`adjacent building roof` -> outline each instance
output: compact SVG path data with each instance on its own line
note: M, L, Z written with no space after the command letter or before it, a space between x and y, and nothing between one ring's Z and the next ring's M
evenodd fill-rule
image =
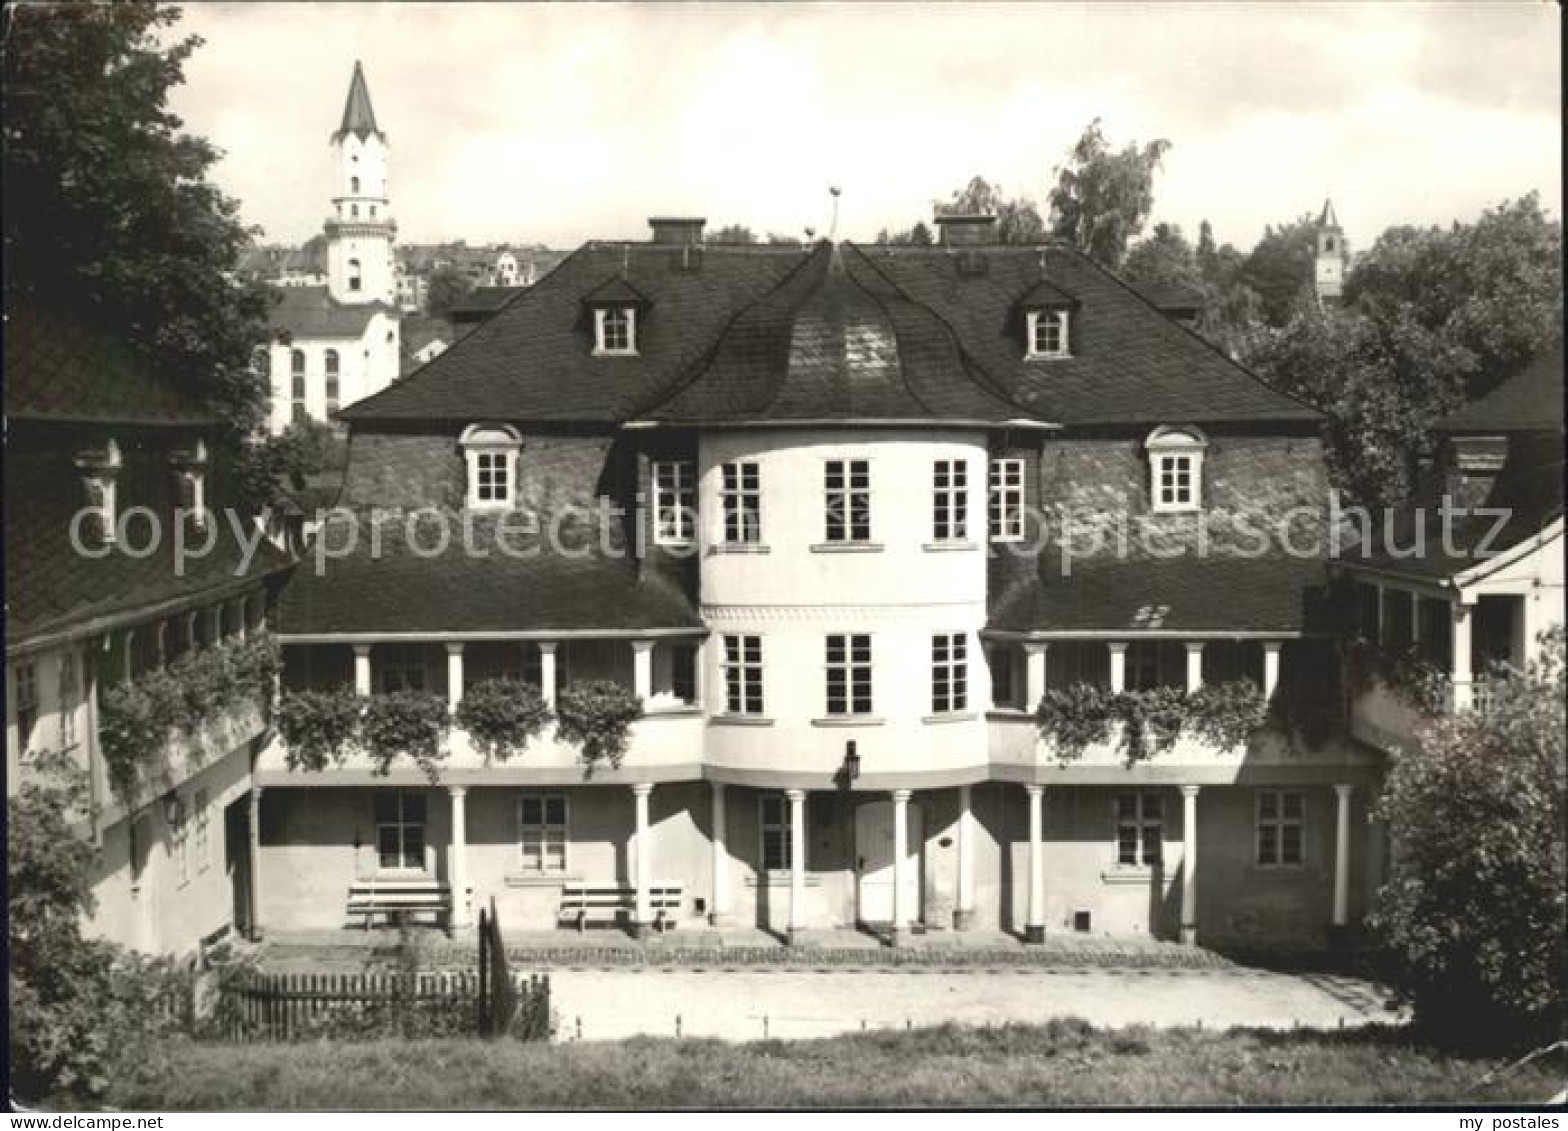
M6 314L4 335L5 411L8 418L81 422L109 422L144 425L184 425L217 423L219 417L197 398L176 388L171 380L154 372L128 342L80 317L14 300Z
M297 338L360 338L373 317L378 314L385 314L395 318L401 317L401 312L392 305L378 301L361 304L346 304L333 299L326 285L276 288L279 300L271 316L273 328Z
M1524 431L1562 431L1564 427L1564 358L1561 340L1544 351L1522 371L1487 394L1438 422L1433 430L1442 433L1474 433Z
M523 287L486 286L473 288L449 310L452 321L462 323L479 321L493 314L513 298L527 289Z
M363 139L373 134L385 140L385 136L377 125L361 63L356 60L340 126L332 138L337 140L351 133Z

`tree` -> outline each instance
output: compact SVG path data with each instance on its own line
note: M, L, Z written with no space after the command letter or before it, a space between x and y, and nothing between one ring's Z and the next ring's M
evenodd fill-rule
M443 266L433 270L428 278L426 296L426 313L432 317L449 318L453 308L459 305L475 289L472 280L456 266Z
M1125 279L1137 287L1164 287L1179 286L1200 290L1203 282L1192 247L1187 241L1178 225L1161 222L1156 224L1151 235L1133 246L1126 258L1122 272Z
M1261 318L1270 326L1282 327L1307 305L1315 301L1312 290L1315 271L1317 220L1308 213L1277 226L1268 225L1259 241L1247 257L1242 269L1242 280L1259 296Z
M882 245L897 246L931 246L935 243L930 229L924 222L917 222L913 227L900 231L891 232L884 228L878 234L875 242Z
M707 242L715 244L729 244L746 245L758 243L757 237L750 228L739 224L731 224L714 230L707 237Z
M297 491L305 488L309 476L323 472L344 470L347 465L347 441L332 425L319 421L307 419L290 423L281 433L247 444L241 454L236 478L239 495L246 508L255 511L278 503L280 489Z
M1057 182L1050 194L1051 232L1102 265L1116 270L1121 264L1131 240L1140 233L1153 207L1153 177L1171 143L1161 138L1141 146L1132 142L1117 152L1106 142L1098 117L1087 126L1057 173Z
M1417 1022L1445 1041L1469 1045L1513 1044L1562 1036L1564 923L1568 870L1565 864L1565 720L1564 636L1560 626L1543 638L1543 658L1512 678L1488 680L1486 706L1439 719L1423 732L1419 747L1400 752L1376 810L1398 844L1373 922L1393 955L1393 976L1413 1007Z
M239 263L255 232L240 221L238 204L206 179L219 153L208 141L182 132L182 121L167 109L168 92L183 80L183 65L201 41L193 36L165 45L159 35L178 21L180 10L142 1L111 5L9 5L5 11L4 82L5 286L8 303L26 294L43 303L60 304L124 337L154 369L213 406L241 434L264 420L269 393L265 377L250 364L253 347L265 338L271 298L261 283L240 278Z
M1033 201L1022 197L1014 199L1006 196L999 184L994 186L981 177L975 175L963 189L956 190L947 202L935 201L932 209L936 215L993 215L997 217L997 239L999 243L1014 245L1032 245L1041 243L1045 236L1045 226Z

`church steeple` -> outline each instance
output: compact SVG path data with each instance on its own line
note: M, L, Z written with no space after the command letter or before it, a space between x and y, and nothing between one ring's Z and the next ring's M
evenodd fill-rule
M1344 236L1331 199L1326 199L1317 225L1314 273L1314 291L1319 305L1337 303L1342 295L1344 275L1348 256Z
M356 60L340 126L331 139L335 142L352 133L362 140L373 134L386 141L385 136L377 126L361 62Z

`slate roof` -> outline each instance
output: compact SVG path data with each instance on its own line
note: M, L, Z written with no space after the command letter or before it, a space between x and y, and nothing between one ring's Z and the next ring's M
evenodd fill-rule
M332 298L326 285L276 288L279 300L271 315L271 324L276 331L285 331L295 338L360 338L373 316L380 312L397 318L401 314L396 307L380 301L363 304L343 304Z
M1006 631L1119 631L1264 632L1320 632L1324 626L1322 604L1326 575L1323 561L1278 555L1256 558L1185 555L1166 559L1104 557L1074 561L1065 575L1057 556L1043 552L1035 571L1008 586L993 599L987 628Z
M1008 421L1030 415L994 391L972 368L950 329L929 311L906 300L862 259L821 243L787 282L739 314L725 330L714 350L679 392L638 414L641 418L676 423L732 423L852 420L942 423L957 420Z
M1561 340L1547 349L1522 371L1479 399L1470 403L1434 425L1434 431L1442 433L1478 433L1541 430L1562 432L1564 425L1564 360Z
M340 126L332 138L337 140L351 133L363 139L373 134L385 139L385 135L378 128L368 92L368 88L360 61L356 60Z
M474 545L491 547L488 558L467 555L456 536L446 554L421 557L410 551L403 522L384 523L382 554L377 558L363 548L369 539L360 538L360 551L344 558L327 558L321 574L312 568L299 571L284 592L278 608L278 631L294 635L388 631L443 633L579 629L624 630L656 628L699 628L703 625L692 604L673 582L652 570L640 579L631 560L595 553L586 557L564 556L543 545L535 556L523 557L501 552L491 540L495 519L473 515ZM319 536L329 545L346 545L348 515L332 517ZM434 544L434 532L427 532L422 545Z
M15 300L6 314L4 338L5 412L9 418L81 422L113 422L151 425L212 424L220 418L200 401L179 391L171 381L154 373L125 340L73 315Z

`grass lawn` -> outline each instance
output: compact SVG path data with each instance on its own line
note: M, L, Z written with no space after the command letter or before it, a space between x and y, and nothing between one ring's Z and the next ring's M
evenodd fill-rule
M969 1028L946 1026L903 1032L871 1032L810 1041L731 1044L717 1041L639 1038L622 1042L542 1045L451 1040L243 1046L174 1041L156 1047L116 1084L109 1102L123 1109L451 1109L920 1106L1271 1105L1459 1103L1467 1105L1541 1102L1562 1087L1563 1061L1535 1063L1479 1091L1474 1086L1499 1062L1451 1057L1414 1045L1403 1031L1295 1032L1097 1029L1071 1019L1042 1025Z

